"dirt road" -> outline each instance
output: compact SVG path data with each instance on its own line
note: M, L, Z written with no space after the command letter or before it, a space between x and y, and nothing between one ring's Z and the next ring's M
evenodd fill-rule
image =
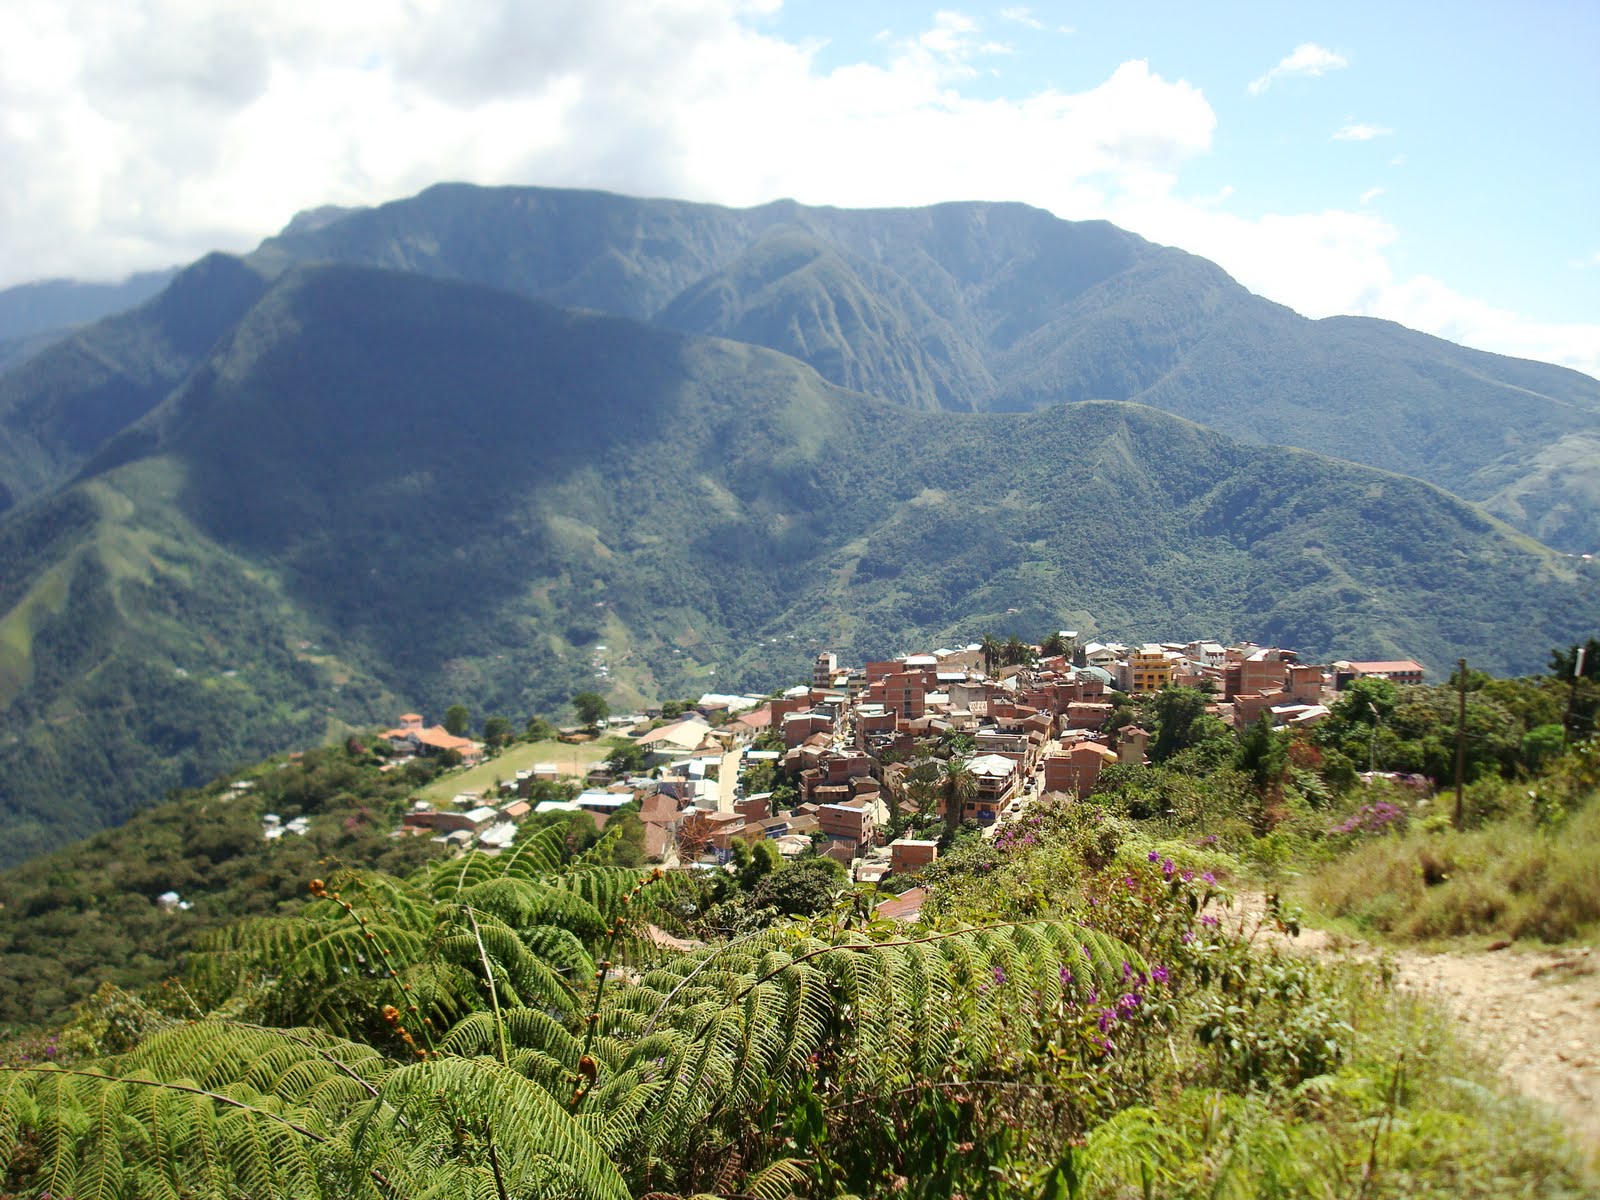
M1438 1000L1459 1020L1469 1038L1499 1064L1502 1073L1522 1094L1548 1105L1564 1122L1576 1144L1592 1164L1600 1164L1600 955L1587 948L1536 950L1509 947L1496 951L1429 954L1411 950L1388 951L1388 958L1396 964L1400 986ZM1308 929L1283 942L1299 952L1376 959L1382 952L1366 944L1340 945L1321 931ZM1245 896L1234 913L1249 929L1266 913L1261 896Z

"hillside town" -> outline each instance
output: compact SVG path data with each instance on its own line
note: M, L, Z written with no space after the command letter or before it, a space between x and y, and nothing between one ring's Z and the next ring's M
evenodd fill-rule
M1145 763L1150 731L1112 721L1116 700L1180 687L1206 694L1206 712L1240 731L1264 719L1276 727L1312 725L1329 714L1328 703L1355 678L1378 677L1404 684L1422 683L1424 668L1413 660L1303 664L1294 650L1206 641L1128 645L1084 640L1064 629L1035 646L996 640L851 666L826 650L816 656L811 680L770 696L705 694L688 710L663 719L659 711L608 718L607 733L628 738L636 771L617 772L609 760L589 763L578 795L549 798L569 776L552 763L535 763L489 788L462 790L446 806L417 799L397 836L429 836L449 846L497 851L511 845L530 813L583 812L601 829L621 810L635 811L644 828L644 857L667 867L717 868L734 857L737 843L770 842L785 859L816 852L839 863L860 883L915 871L937 859L938 834L970 823L989 837L1041 797L1082 799L1110 765ZM480 761L485 747L409 713L382 735L400 757L450 752L467 765ZM592 734L575 728L562 732L580 748Z

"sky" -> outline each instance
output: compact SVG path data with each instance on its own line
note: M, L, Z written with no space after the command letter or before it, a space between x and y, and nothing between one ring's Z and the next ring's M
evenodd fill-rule
M850 207L981 199L1028 202L1068 219L1101 219L1214 260L1253 290L1309 316L1377 316L1487 350L1562 363L1600 377L1600 5L1588 0L1295 4L1231 1L927 5L893 0L10 0L0 7L0 287L46 277L103 279L191 260L212 249L244 252L306 207L383 203L443 180L594 188L746 206L780 198Z

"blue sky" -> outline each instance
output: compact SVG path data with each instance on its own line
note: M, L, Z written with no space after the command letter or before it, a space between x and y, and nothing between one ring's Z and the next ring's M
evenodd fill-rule
M593 187L744 205L787 195L813 204L916 204L969 198L1024 200L1071 219L1103 218L1218 261L1249 287L1314 317L1349 311L1386 317L1470 344L1600 372L1600 31L1600 5L1150 3L1141 5L848 3L790 0L268 0L246 7L201 0L23 0L0 8L0 285L51 275L102 277L191 258L210 248L245 250L305 206L382 202L441 179Z

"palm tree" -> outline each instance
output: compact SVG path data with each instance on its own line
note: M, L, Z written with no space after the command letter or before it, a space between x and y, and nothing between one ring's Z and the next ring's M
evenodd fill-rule
M985 674L993 676L997 663L1001 660L1003 648L1002 643L991 633L986 633L981 641L980 646L985 668Z
M945 803L945 822L947 831L952 833L960 825L965 805L977 795L978 781L969 764L969 760L953 758L942 765L942 790Z
M1006 665L1025 665L1031 663L1036 656L1036 652L1016 635L1012 635L1001 649L1001 660Z

